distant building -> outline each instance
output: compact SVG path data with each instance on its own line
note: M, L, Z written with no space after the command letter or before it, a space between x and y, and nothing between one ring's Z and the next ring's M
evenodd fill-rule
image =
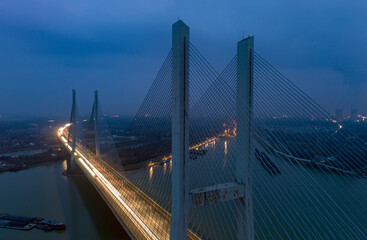
M335 113L335 119L340 122L341 121L344 119L343 112L343 110L341 109L337 109Z
M357 109L352 109L351 111L350 120L352 121L356 121L357 119Z

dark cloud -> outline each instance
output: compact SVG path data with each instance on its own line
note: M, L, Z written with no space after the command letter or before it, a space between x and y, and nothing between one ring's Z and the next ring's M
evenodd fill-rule
M67 0L63 1L51 0L18 1L2 0L0 6L0 100L3 104L0 108L0 114L25 115L69 114L71 88L77 88L82 113L90 110L94 88L100 90L105 111L133 115L141 102L171 45L171 24L180 17L190 26L192 41L219 72L235 54L237 41L248 34L255 35L255 50L329 110L333 111L341 106L345 108L357 107L362 111L367 111L363 95L366 91L367 69L367 49L365 45L367 41L367 3L362 0L353 1L337 0L332 2L324 0L298 1L276 1L272 0L254 1L165 1L153 2L144 0L130 1L111 0L106 1Z

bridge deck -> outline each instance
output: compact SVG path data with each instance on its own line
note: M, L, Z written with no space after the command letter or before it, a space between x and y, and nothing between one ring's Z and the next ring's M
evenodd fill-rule
M76 143L75 161L91 182L108 205L116 217L132 238L137 239L169 239L171 215L164 209L146 194L136 187L135 185L90 151ZM59 137L62 142L71 153L71 147L65 137L65 127L59 130ZM188 233L188 239L199 239L195 234L190 231Z

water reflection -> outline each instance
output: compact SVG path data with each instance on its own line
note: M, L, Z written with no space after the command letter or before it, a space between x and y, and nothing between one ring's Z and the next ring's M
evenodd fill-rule
M163 168L164 172L164 176L166 173L166 164L165 162Z
M151 181L153 173L153 167L150 167L149 174L149 183Z
M62 167L65 172L67 169L67 160L64 160L62 163Z
M224 144L224 153L226 156L228 152L227 145L227 141L225 141Z

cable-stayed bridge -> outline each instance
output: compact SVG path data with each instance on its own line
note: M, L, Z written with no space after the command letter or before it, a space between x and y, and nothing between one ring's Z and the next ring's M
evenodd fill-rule
M61 141L72 154L67 168L70 174L80 168L98 191L122 225L133 239L363 239L367 239L367 149L365 143L352 131L336 120L257 53L254 48L254 37L249 37L237 43L237 53L220 74L214 70L209 63L190 41L188 28L181 20L173 24L172 47L137 113L125 135L129 140L117 144L110 131L96 92L90 121L82 120L78 114L75 91L73 91L73 102L70 123L59 129L58 134Z

